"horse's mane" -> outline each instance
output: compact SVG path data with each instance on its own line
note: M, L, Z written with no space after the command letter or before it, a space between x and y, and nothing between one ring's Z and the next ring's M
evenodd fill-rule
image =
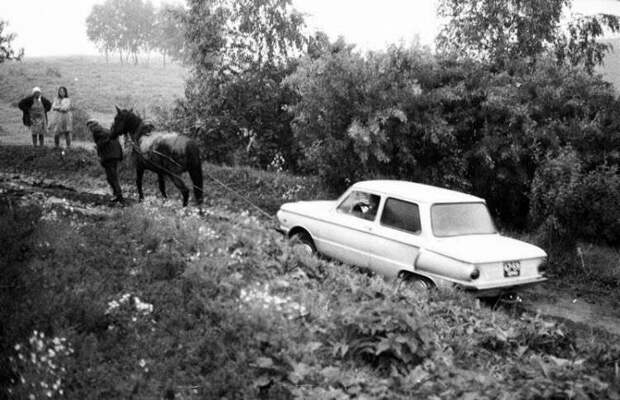
M135 126L135 134L136 140L143 136L148 136L151 132L155 130L155 125L149 122L145 122L141 117L130 110L125 110L126 114L128 118L131 122L132 126Z

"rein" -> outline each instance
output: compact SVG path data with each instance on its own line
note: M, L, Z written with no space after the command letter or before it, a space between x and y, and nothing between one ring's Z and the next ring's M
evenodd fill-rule
M270 219L274 219L274 216L270 214L259 206L233 188L216 178L207 172L203 171L204 175L221 186L225 189L234 194L265 216ZM126 136L134 152L139 155L142 160L176 178L183 180L180 176L172 172L160 165L158 165L145 157L139 146L133 139L130 133L126 135ZM165 158L182 168L182 165L170 157L156 150L151 149L150 152ZM192 187L201 191L203 191L203 189L197 186L192 183ZM137 131L143 126L142 121L136 130Z

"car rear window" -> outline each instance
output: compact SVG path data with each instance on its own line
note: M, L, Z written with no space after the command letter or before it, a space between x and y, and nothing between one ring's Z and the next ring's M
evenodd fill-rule
M434 204L431 208L431 222L434 235L440 237L465 235L480 234L488 234L497 233L491 217L485 203L447 203L445 204Z
M385 226L394 228L417 234L421 231L419 211L418 205L413 203L391 198L387 198L381 218L381 224Z

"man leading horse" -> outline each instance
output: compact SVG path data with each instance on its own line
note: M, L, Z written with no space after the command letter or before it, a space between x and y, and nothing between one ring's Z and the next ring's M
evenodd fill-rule
M123 150L117 136L119 135L115 135L109 130L100 125L98 121L90 118L86 124L92 134L96 145L97 153L100 158L101 164L105 170L107 180L112 190L114 197L110 204L123 204L124 201L118 175L118 166L123 158Z
M203 197L203 177L200 152L197 143L192 139L174 132L165 132L153 130L153 128L145 125L141 118L131 110L117 108L117 112L111 130L111 136L128 135L128 140L131 146L136 169L136 183L139 199L143 200L142 182L144 171L151 170L157 174L159 186L162 196L166 197L165 184L165 177L171 180L181 193L183 207L188 205L189 190L181 177L181 173L188 172L191 179L195 200L198 205L202 205Z

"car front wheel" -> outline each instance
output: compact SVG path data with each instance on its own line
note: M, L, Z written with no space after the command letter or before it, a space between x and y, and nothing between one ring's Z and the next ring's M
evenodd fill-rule
M298 247L302 250L309 255L314 255L316 252L316 248L314 244L312 239L308 233L304 232L299 232L294 234L291 238L291 242L294 246Z

